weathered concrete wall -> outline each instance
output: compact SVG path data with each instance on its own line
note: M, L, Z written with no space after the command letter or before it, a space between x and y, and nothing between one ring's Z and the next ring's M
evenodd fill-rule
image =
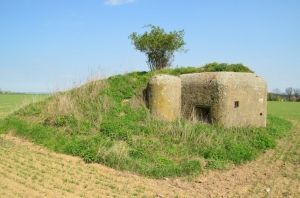
M202 73L185 74L178 77L167 75L158 75L151 78L148 84L148 105L152 114L160 119L171 121L177 119L182 115L186 119L194 121L202 121L210 123L214 123L222 125L226 127L266 127L267 105L267 84L263 79L252 73L224 72L206 72Z
M255 74L249 73L234 73L228 72L219 76L218 80L218 84L222 84L224 87L224 91L218 107L220 109L219 114L219 122L226 127L266 127L267 109L267 83L263 79L259 77ZM237 108L235 105L237 101L239 103Z
M152 114L160 119L171 121L178 119L181 115L181 81L179 77L168 75L158 75L151 78L148 84L147 93L148 91L148 105L150 110Z
M185 74L180 76L182 84L182 116L189 120L197 121L195 117L195 106L206 107L210 107L211 111L212 123L216 118L218 110L215 105L219 103L219 98L221 94L220 86L217 82L217 73L212 73L209 75L202 73L195 73L191 74Z
M254 74L250 73L224 72L207 72L205 73L185 74L180 76L182 83L182 113L185 118L192 120L195 115L194 109L197 107L203 107L209 109L211 118L211 122L219 124L228 127L245 127L249 126L258 127L266 127L267 103L267 86L265 81L261 78Z

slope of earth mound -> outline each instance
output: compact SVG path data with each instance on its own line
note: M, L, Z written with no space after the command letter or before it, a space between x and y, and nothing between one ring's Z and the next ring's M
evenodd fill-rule
M9 131L16 135L21 136L55 151L81 157L87 162L94 162L104 164L111 167L157 178L176 176L185 176L196 175L207 169L222 169L235 164L240 164L253 159L264 150L274 147L277 139L283 135L291 127L290 123L282 119L270 116L267 128L236 128L226 129L219 126L192 123L182 120L174 122L165 122L157 120L151 116L143 101L143 92L150 77L158 73L163 73L177 75L188 73L211 71L253 72L241 64L232 65L212 63L200 68L191 67L165 70L153 72L137 72L114 76L104 80L93 81L69 91L55 94L44 101L30 105L11 115L4 120L0 122L0 134Z

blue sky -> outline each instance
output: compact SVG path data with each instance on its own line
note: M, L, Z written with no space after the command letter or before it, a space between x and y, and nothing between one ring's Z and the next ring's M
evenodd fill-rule
M300 0L293 0L187 0L0 0L0 88L5 90L31 92L48 92L66 88L83 81L91 75L96 73L103 77L114 74L139 70L148 70L144 55L134 50L127 36L134 31L141 33L145 31L143 26L149 24L158 25L168 30L185 30L185 36L187 53L177 54L172 66L199 66L211 62L243 63L267 80L270 90L277 88L283 90L289 86L300 88Z

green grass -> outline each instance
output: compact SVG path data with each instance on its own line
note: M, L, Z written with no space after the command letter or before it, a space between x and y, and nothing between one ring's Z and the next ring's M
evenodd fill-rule
M0 119L4 117L23 106L29 104L33 102L37 102L47 97L47 95L43 94L0 94Z
M266 149L274 148L277 139L284 135L291 127L290 123L282 119L272 116L268 116L268 128L236 128L226 129L221 127L201 124L193 124L183 120L172 122L165 122L156 120L152 117L142 101L142 94L150 77L157 73L167 73L177 75L185 73L208 71L231 71L251 71L239 65L219 65L214 63L202 68L186 68L170 69L157 72L136 72L124 75L113 76L104 81L94 81L65 93L59 93L44 101L28 106L8 117L0 123L0 133L12 131L17 135L24 137L55 151L82 157L87 162L95 162L104 164L117 169L126 170L151 177L160 178L165 177L195 175L206 169L221 169L233 164L240 164L253 159Z
M271 101L273 102L268 102L268 106L269 114L270 114L281 117L286 118L293 120L297 120L300 121L300 102L279 102ZM300 144L299 129L299 124L294 127L298 127L293 129L294 133L289 134L290 142L293 146L289 150L284 156L283 159L286 162L292 163L293 164L299 166L300 162Z
M268 108L269 114L282 117L296 120L300 120L300 102L281 102L271 101L269 102L268 103Z

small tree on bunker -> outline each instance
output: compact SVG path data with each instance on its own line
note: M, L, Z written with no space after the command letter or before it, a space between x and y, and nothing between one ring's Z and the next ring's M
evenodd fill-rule
M172 31L168 33L162 28L157 26L149 25L150 29L150 32L146 32L140 35L135 32L128 37L132 40L132 42L136 49L140 51L145 53L147 57L147 62L151 70L157 70L169 67L174 57L174 52L184 50L185 43L183 39L184 35L184 30L178 31Z

